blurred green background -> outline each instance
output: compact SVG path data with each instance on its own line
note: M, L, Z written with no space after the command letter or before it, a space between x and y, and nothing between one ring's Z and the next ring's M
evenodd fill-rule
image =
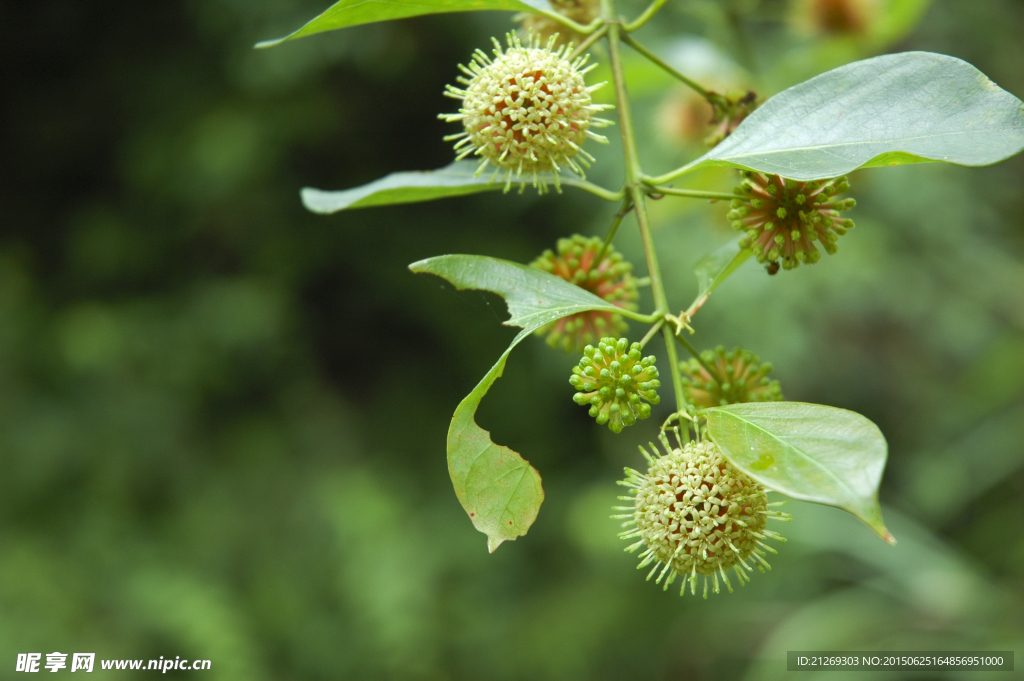
M409 262L447 252L478 253L527 262L565 234L603 234L615 208L588 195L493 194L318 218L301 209L299 187L346 188L397 170L440 168L453 156L437 113L454 110L441 93L473 50L511 27L509 13L445 15L360 27L254 52L253 42L286 34L325 8L326 0L201 0L165 2L0 1L4 40L0 249L0 678L12 677L17 652L95 652L98 658L208 657L210 680L431 679L771 679L784 677L786 650L1024 650L1024 157L984 170L930 165L860 171L852 177L857 226L822 263L772 277L748 262L695 318L698 347L740 344L772 362L787 398L853 408L879 423L891 446L881 496L896 548L839 511L794 502L775 569L730 596L682 598L642 579L609 517L623 465L639 466L638 444L652 438L665 411L615 437L572 404L568 358L533 340L520 346L477 416L497 441L521 452L543 475L547 499L530 534L489 554L450 489L443 450L450 414L513 337L501 299L407 272ZM1024 96L1024 4L1016 0L850 0L846 22L815 20L815 0L673 0L639 39L717 87L751 86L764 96L847 61L889 51L927 49L967 59L1008 91ZM646 169L662 173L701 152L703 114L670 80L635 61L629 64ZM732 236L721 206L667 199L654 204L655 235L673 304L683 308L695 293L694 261ZM614 128L592 176L607 187L622 181ZM893 673L856 678L1007 678L1012 673ZM644 269L631 220L616 243ZM723 171L694 178L698 186L728 188L735 176ZM98 678L151 677L152 672L96 672Z

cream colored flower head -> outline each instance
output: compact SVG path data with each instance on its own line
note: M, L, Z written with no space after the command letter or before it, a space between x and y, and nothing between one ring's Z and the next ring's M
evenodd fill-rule
M768 503L764 487L734 467L722 454L717 445L710 441L682 443L671 448L663 432L661 440L666 452L664 456L652 456L640 447L650 466L646 474L627 468L626 479L618 483L633 489L632 496L619 497L633 504L615 509L627 512L614 517L625 519L626 530L620 537L639 540L625 549L631 553L642 548L640 568L655 563L647 579L657 576L657 582L664 580L665 590L679 575L683 577L681 595L689 584L691 593L695 593L698 575L704 577L703 596L707 597L709 584L713 584L713 593L719 593L722 583L731 593L732 587L727 571L733 571L740 585L750 579L748 574L755 566L762 572L771 567L763 555L776 551L765 543L765 539L786 540L766 526L768 519L788 520L789 516L769 508L781 502Z
M559 173L564 165L582 177L594 158L581 148L588 137L606 144L607 139L590 131L611 123L594 115L612 106L592 103L591 93L603 84L587 87L583 77L594 65L586 66L588 55L569 62L570 45L554 49L554 38L543 48L532 35L524 45L514 34L508 34L506 50L496 40L493 60L478 49L468 67L459 65L465 76L457 79L465 88L448 86L445 95L463 101L458 113L440 115L444 121L462 121L465 131L445 138L458 141L455 146L460 160L472 154L481 157L478 175L489 163L506 172L506 192L515 178L523 187L527 177L532 177L532 184L544 193L549 178L560 191Z

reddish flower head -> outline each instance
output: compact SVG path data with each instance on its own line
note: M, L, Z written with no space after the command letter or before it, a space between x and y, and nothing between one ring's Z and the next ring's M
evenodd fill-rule
M746 232L746 236L739 244L752 250L758 262L771 266L780 262L783 269L793 269L802 262L815 263L821 258L814 241L819 242L828 254L836 253L838 237L854 227L853 220L839 218L839 212L852 208L856 203L854 199L836 200L833 195L849 190L847 178L802 182L785 179L780 176L744 171L745 180L735 192L746 196L732 200L732 209L727 216L735 229Z
M635 310L638 295L636 279L631 275L632 267L610 244L601 261L597 262L603 246L602 239L575 235L571 238L558 240L557 254L547 249L531 266L546 271L574 284L623 309ZM567 352L581 352L583 347L604 337L619 338L629 329L619 314L600 311L588 311L562 318L537 330L537 335L547 335L547 343L553 347L560 347Z

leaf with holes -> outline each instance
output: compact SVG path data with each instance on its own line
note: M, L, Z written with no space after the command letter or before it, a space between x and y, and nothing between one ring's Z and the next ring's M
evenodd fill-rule
M491 369L456 409L447 438L449 472L458 498L477 529L488 536L488 549L492 552L503 542L524 535L535 520L544 496L539 473L516 452L493 442L488 432L477 425L473 417L483 397L502 373L507 359L514 347L535 330L548 323L569 315L591 310L622 313L622 309L614 306L585 290L546 272L515 263L489 257L465 255L445 255L417 262L409 266L412 271L431 273L446 279L458 289L479 289L494 292L505 298L511 317L505 324L524 327Z

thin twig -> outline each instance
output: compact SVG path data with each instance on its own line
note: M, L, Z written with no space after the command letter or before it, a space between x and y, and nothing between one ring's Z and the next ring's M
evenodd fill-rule
M564 184L576 187L608 201L621 201L625 196L625 190L612 191L589 182L585 180L573 178L562 178Z
M684 338L680 335L681 327L674 335L677 341L687 349L690 353L713 379L720 385L723 383L723 377L703 359L698 351Z
M575 47L571 54L568 56L567 60L571 62L580 56L595 42L605 35L608 29L607 25L602 25L600 29L591 34L581 42L579 46Z
M665 322L663 318L657 321L648 331L647 333L640 342L640 347L642 348L646 346L646 345L661 328Z
M721 96L707 90L675 69L626 33L621 36L622 41L653 63L665 71L670 75L683 83L698 93L714 105L716 101L721 99Z
M696 198L714 200L730 200L741 197L735 193L717 192L699 190L679 189L671 187L659 186L653 186L650 190L657 193L690 198Z
M594 267L597 267L603 260L611 243L614 238L621 223L625 216L629 213L631 206L631 199L628 195L623 201L622 205L613 222L607 234L600 252L595 261Z

